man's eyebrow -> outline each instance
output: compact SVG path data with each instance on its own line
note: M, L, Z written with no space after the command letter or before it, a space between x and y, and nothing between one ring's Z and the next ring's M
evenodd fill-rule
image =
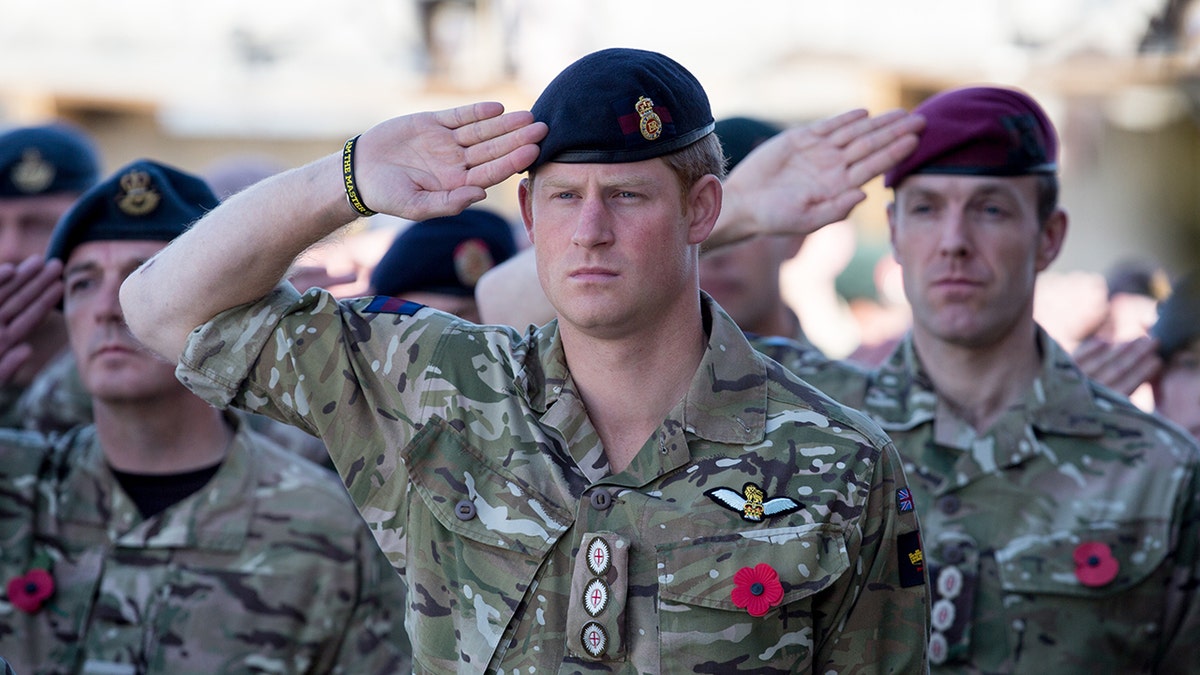
M655 184L656 180L648 176L638 175L629 175L610 180L603 180L598 181L602 186L610 188L619 187L638 187ZM577 187L581 181L576 181L561 179L548 178L543 181L542 185L546 187L558 189Z
M95 270L97 266L94 261L83 261L71 265L65 268L63 274L64 277L79 273Z

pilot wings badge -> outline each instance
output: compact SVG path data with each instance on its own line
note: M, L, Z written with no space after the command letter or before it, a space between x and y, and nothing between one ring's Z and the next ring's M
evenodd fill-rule
M766 517L786 515L802 509L802 505L791 498L781 496L765 499L765 491L754 483L746 483L740 494L734 490L722 487L709 490L703 493L722 506L741 514L744 520L752 522L760 522Z

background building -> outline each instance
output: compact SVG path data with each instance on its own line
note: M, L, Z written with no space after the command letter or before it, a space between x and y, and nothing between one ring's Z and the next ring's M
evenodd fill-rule
M340 0L164 2L63 0L0 0L0 127L62 117L83 125L98 138L109 170L139 156L152 156L202 173L234 157L293 166L338 149L346 137L389 116L488 98L526 108L554 73L583 53L607 46L646 47L666 52L694 71L709 90L717 115L750 114L792 124L860 106L876 112L895 106L909 107L939 88L977 82L1012 84L1029 90L1045 103L1063 135L1064 199L1074 227L1058 269L1103 271L1120 259L1145 256L1176 272L1200 259L1200 3L1194 0L854 0L835 2L812 0L587 0ZM852 215L864 243L881 245L885 194L879 181L870 186L870 200ZM495 189L496 208L514 208L512 188Z

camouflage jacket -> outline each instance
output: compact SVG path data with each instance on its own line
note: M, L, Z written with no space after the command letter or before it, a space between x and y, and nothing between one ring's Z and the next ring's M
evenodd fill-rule
M762 345L766 351L832 397L867 412L889 433L901 452L923 526L932 596L930 659L934 673L1142 673L1195 672L1200 665L1200 614L1195 591L1200 580L1197 451L1194 441L1174 425L1138 410L1124 397L1087 380L1059 345L1040 331L1044 368L1021 406L1006 412L987 432L978 434L941 404L907 336L880 368L870 373L776 341Z
M213 404L241 406L295 423L324 438L357 506L409 588L408 623L417 671L459 672L924 672L927 599L915 514L896 498L906 483L893 446L872 422L821 395L753 351L729 317L706 300L712 337L689 392L624 471L613 475L567 368L555 321L522 335L508 327L478 326L412 303L382 297L340 302L316 288L302 297L284 285L257 304L231 310L193 333L177 371L182 381Z
M244 428L239 429L225 461L207 486L147 521L115 481L89 425L51 442L38 433L0 429L0 581L0 652L21 675L41 673L159 673L184 674L243 673L394 673L408 664L398 607L403 603L403 584L382 556L334 475L299 459ZM53 592L39 607L23 604L11 579L33 580L33 568L49 568Z
M90 424L92 417L92 399L83 386L71 352L67 350L47 365L34 379L28 387L6 387L0 390L0 427L31 429L47 433L64 432L79 426Z
M92 423L92 399L82 383L73 355L68 351L39 373L28 388L11 390L11 405L6 408L0 407L0 427L29 429L46 433L61 432ZM259 415L241 415L250 429L270 439L278 445L322 466L332 469L327 451L319 439L296 428ZM4 401L4 394L0 392L0 402Z

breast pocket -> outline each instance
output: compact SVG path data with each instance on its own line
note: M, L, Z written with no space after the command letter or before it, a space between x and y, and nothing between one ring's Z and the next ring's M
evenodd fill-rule
M1161 520L1138 520L1094 525L1043 536L1031 536L1018 539L995 553L999 577L1009 614L1022 620L1009 623L1020 626L1029 636L1052 635L1069 625L1073 633L1094 635L1093 643L1109 645L1131 663L1151 660L1155 643L1151 637L1160 631L1170 574L1166 559L1171 545L1168 524ZM1037 650L1059 648L1045 640L1014 637L1036 653L1024 655L1028 663L1037 663Z
M572 522L573 515L514 474L501 469L450 428L441 422L427 425L414 440L404 459L416 498L409 501L407 568L410 601L408 626L414 647L414 660L429 667L457 667L461 651L475 663L487 664L525 593L532 586L539 568Z
M740 536L687 541L658 547L661 654L663 669L684 670L706 664L722 672L774 668L791 671L811 662L814 646L812 603L815 595L831 587L850 567L842 531L828 526L804 526L760 531Z

